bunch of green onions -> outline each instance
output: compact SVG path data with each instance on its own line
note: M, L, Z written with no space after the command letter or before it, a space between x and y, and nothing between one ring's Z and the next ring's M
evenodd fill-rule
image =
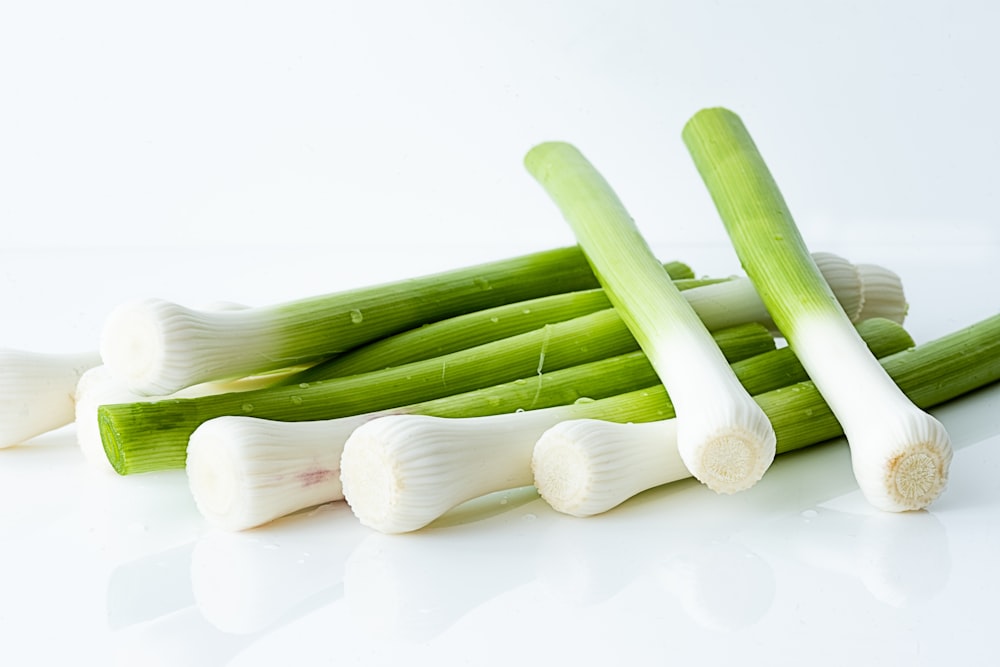
M745 492L764 476L776 454L846 435L859 488L875 507L893 512L928 507L947 483L952 448L943 427L925 409L1000 379L1000 315L917 347L901 325L908 308L898 276L878 266L856 265L826 253L810 253L753 141L738 117L723 108L696 113L681 133L747 275L698 280L688 265L657 259L611 186L574 146L560 142L543 143L528 152L524 164L560 210L579 245L403 281L264 307L198 310L153 298L124 303L109 316L100 343L100 362L91 354L64 373L77 386L75 413L81 445L89 458L125 475L185 467L196 504L210 522L233 531L252 527L318 504L345 498L363 524L390 533L419 530L462 502L495 491L533 484L555 510L584 517L607 511L645 489L692 476L717 493ZM33 436L35 429L12 431L14 439Z

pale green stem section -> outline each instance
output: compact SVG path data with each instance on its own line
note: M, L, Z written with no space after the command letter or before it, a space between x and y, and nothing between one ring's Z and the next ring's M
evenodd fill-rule
M613 305L649 359L677 407L681 456L695 476L716 491L730 493L748 488L758 481L774 457L774 434L764 414L745 391L719 351L702 320L669 279L611 186L573 145L553 141L534 147L524 159L527 169L560 208Z
M723 221L740 261L779 328L842 424L851 445L855 475L867 499L878 508L893 511L925 508L944 490L952 454L950 442L940 423L913 405L866 350L817 267L770 172L739 116L724 108L702 110L686 124L682 135Z

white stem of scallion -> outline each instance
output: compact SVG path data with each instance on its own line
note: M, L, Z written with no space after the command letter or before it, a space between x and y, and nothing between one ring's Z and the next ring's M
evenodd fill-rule
M516 465L523 479L530 475L530 450L543 427L569 418L598 417L623 421L654 421L673 416L673 409L661 386L658 391L630 391L624 386L643 387L658 380L642 354L635 352L530 378L416 404L353 417L320 421L279 423L246 417L230 417L208 421L192 433L187 454L187 469L192 492L206 517L214 524L229 529L250 528L319 502L341 499L340 489L333 484L313 485L306 483L323 476L317 470L331 471L338 467L348 437L361 425L385 416L420 415L438 417L421 425L422 434L433 441L436 432L445 434L426 451L442 448L475 449L475 457L467 457L474 470L456 472L463 480L442 490L432 485L414 486L413 476L445 473L429 471L433 457L421 461L415 442L392 441L392 448L401 447L415 463L413 468L386 457L387 472L362 455L369 472L361 474L349 464L341 475L346 479L368 476L391 482L398 477L408 489L409 498L438 497L436 501L420 500L415 503L435 510L420 517L432 522L443 505L462 503L462 495L481 495L511 482L491 475ZM740 380L756 394L806 377L788 348L766 351L732 363ZM885 320L871 320L859 325L871 347L881 356L911 346L913 341L900 326ZM530 419L516 411L537 402L539 396L557 397L544 403L555 407L532 410L537 415ZM615 395L600 391L597 386L618 377L630 378ZM366 494L378 498L393 495L393 484L379 491L369 483ZM464 432L474 425L467 441L447 435L449 428ZM364 507L371 499L355 499L356 508L363 514L382 511ZM582 395L613 396L598 400L575 400ZM497 415L496 419L473 421L464 418ZM454 463L450 451L440 459ZM463 494L447 496L461 487ZM396 511L414 513L404 507Z
M90 368L101 363L97 352L53 354L13 349L0 350L0 448L12 446L71 423L74 417L74 398L76 385L83 373Z
M326 482L321 471L339 470L340 455L350 434L361 424L385 415L416 414L444 417L467 417L499 414L571 404L586 396L609 396L656 382L656 377L641 351L632 352L419 403L333 419L280 422L242 416L219 417L200 424L186 439L186 465L191 491L205 517L214 524L232 530L253 527L313 504L341 499L340 487ZM777 352L772 338L760 324L750 324L716 334L721 347L736 364L747 358L759 358L764 351L775 352L778 358L791 357L789 351ZM897 324L873 322L865 325L893 340L909 339ZM758 374L762 382L784 381L789 375L787 370L772 374L767 381L765 373ZM627 418L662 418L669 415L661 410L650 415L628 412ZM577 413L556 413L564 417Z
M100 351L105 364L137 394L166 395L192 385L208 381L261 374L276 369L320 361L372 341L434 321L482 309L541 296L597 287L596 281L579 249L570 247L390 283L312 297L279 304L242 309L209 311L189 308L157 298L138 299L121 304L108 316L102 333Z
M674 481L689 478L691 474L682 460L677 447L677 419L637 423L622 423L586 418L563 421L544 432L537 441L532 454L533 482L543 499L557 511L574 516L585 517L608 511L641 492Z
M672 283L610 185L575 147L559 141L538 145L525 156L525 165L562 211L609 298L650 361L678 409L680 455L695 477L717 492L732 493L748 488L759 480L774 458L775 436L767 418L738 381L696 312Z
M301 509L343 498L340 477L340 457L344 442L354 429L373 418L370 414L325 421L282 422L239 416L225 416L209 420L194 430L188 446L186 467L190 488L199 511L211 524L226 530L242 530L263 524Z
M363 524L384 532L404 532L419 529L460 503L499 490L528 485L534 480L531 463L535 444L543 432L566 420L594 418L623 423L660 423L659 446L640 451L649 459L629 468L647 483L668 471L682 470L685 476L691 475L678 456L674 426L664 433L662 426L675 410L662 385L599 399L526 412L467 418L453 418L418 415L396 415L373 420L359 427L348 439L340 462L344 495ZM788 348L766 352L734 363L731 368L735 377L754 391L767 391L805 377L803 370ZM866 337L880 354L898 351L912 345L912 339L896 324L883 320L862 324ZM608 447L605 458L614 458L617 450ZM620 456L627 457L630 449L624 448Z
M941 423L912 404L864 346L818 270L772 176L739 116L725 109L716 108L699 111L684 127L683 137L721 217L741 263L778 326L841 423L850 443L854 473L865 496L877 508L892 511L918 510L931 504L945 488L952 452L950 441Z
M572 414L572 409L558 407L483 417L448 418L419 415L391 415L372 420L357 428L346 441L340 463L344 496L361 523L382 533L403 533L422 528L463 502L492 492L532 485L530 462L533 443L544 430Z

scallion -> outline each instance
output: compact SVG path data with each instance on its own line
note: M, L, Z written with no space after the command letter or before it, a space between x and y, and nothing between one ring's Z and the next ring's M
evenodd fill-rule
M630 215L605 179L575 147L558 141L538 145L525 156L526 168L559 206L613 305L649 359L676 404L679 415L679 453L694 476L717 492L732 493L748 488L758 481L774 458L775 437L766 417L735 377L702 321L665 274Z
M850 444L854 473L864 494L873 505L883 510L900 511L925 508L939 496L946 484L952 451L947 433L940 422L915 406L889 377L860 340L810 256L805 243L768 168L740 118L726 108L703 109L690 119L681 134L705 183L742 264L780 330L842 424Z
M121 304L106 318L100 349L105 365L135 393L151 395L167 395L201 382L259 374L266 371L322 360L376 339L451 316L546 295L596 287L596 281L578 248L568 247L417 278L314 297L269 306L208 312L153 298L139 299Z

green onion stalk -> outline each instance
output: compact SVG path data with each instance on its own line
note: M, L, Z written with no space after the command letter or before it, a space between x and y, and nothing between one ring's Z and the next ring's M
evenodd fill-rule
M548 295L594 288L599 286L579 248L567 247L410 279L271 305L236 309L196 310L158 298L139 298L118 305L106 319L101 335L100 354L111 373L135 393L147 395L169 395L187 387L209 381L242 377L319 361L393 334L464 313ZM678 277L693 278L690 268L681 263L667 263L667 273Z
M876 508L891 511L922 509L932 503L945 488L952 452L949 437L940 422L914 404L883 369L858 336L809 253L803 237L757 147L740 118L727 109L715 108L700 111L686 123L682 136L714 202L741 263L781 331L844 428L851 450L852 466L862 492Z

